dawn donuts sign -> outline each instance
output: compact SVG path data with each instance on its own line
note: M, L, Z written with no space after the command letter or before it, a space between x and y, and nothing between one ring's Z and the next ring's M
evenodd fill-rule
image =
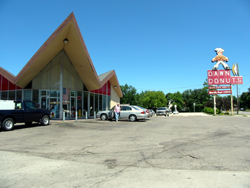
M211 60L213 61L211 62L216 63L212 69L207 71L208 83L209 86L213 85L214 87L210 87L208 88L213 90L209 90L209 94L214 94L212 95L219 94L232 94L231 84L232 85L234 85L243 84L243 80L242 76L239 76L239 71L238 64L233 64L233 68L231 69L230 68L227 63L229 60L229 58L223 55L224 50L221 48L216 48L215 51L217 54L218 55ZM220 86L215 86L216 85L230 85L230 90L216 90L219 89L228 89L228 87L223 88ZM218 70L220 64L221 65L222 65L224 69L220 70ZM234 76L231 76L230 71L231 70Z

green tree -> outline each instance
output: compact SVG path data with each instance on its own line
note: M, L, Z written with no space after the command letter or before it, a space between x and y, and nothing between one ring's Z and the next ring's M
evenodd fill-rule
M142 100L142 106L145 108L156 108L160 107L167 106L167 100L164 93L161 91L148 91L141 94L142 97L143 95Z
M184 103L182 95L178 90L177 92L173 93L168 93L167 92L166 97L168 101L172 99L174 101L173 105L172 110L174 110L174 105L177 105L177 109L178 111L182 110L183 106L184 108Z
M248 88L248 92L244 92L241 94L240 101L240 106L241 108L250 109L250 88Z
M134 87L130 85L129 87L128 84L125 84L123 87L122 85L120 86L123 94L123 98L121 98L121 104L125 104L138 105L140 99L140 95L138 94L136 89Z
M183 101L187 110L188 111L193 112L195 107L195 111L204 111L204 107L205 108L207 103L210 98L210 95L208 93L208 86L206 81L205 81L202 89L198 89L190 90L192 89L187 90L182 93ZM194 105L195 102L195 106Z
M194 108L192 108L194 101L191 95L192 94L192 90L190 89L186 90L182 93L183 103L184 101L184 107L185 111L189 111L189 112Z

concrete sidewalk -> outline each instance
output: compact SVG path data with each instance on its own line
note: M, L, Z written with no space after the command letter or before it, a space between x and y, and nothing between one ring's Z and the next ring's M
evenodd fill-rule
M202 112L186 112L184 113L173 114L169 115L174 117L175 115L176 117L181 116L213 116Z

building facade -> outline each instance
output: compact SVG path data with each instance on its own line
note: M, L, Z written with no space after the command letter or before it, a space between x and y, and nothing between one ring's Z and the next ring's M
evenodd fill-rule
M12 75L12 74L0 67L0 100L31 100L42 108L50 109L52 114L52 118L57 119L62 119L64 110L66 113L66 119L71 119L76 117L80 118L93 117L95 112L102 110L108 110L121 100L122 94L121 90L115 71L109 71L101 75L97 76L96 72L82 37L73 12L69 16L58 28L42 46L20 72L17 76Z

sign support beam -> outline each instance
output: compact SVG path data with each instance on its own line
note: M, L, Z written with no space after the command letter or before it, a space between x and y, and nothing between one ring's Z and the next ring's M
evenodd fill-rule
M216 95L214 95L214 115L216 115Z
M231 115L233 115L233 96L231 92ZM231 89L232 91L232 88Z

